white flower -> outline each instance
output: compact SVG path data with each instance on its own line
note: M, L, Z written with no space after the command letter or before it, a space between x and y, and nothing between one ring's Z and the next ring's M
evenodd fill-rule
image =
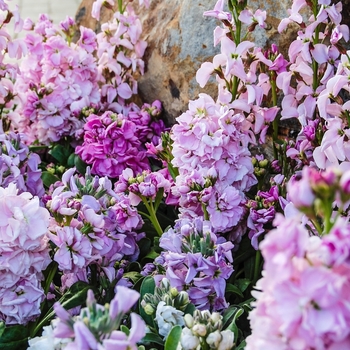
M159 332L159 334L165 337L168 335L173 326L177 325L184 326L183 312L178 310L171 306L165 305L167 304L163 301L162 301L158 304L156 312L156 320L158 324Z
M219 345L218 350L229 350L233 347L234 341L234 334L232 331L228 330L221 331L221 333L222 339Z
M195 337L192 332L189 328L185 327L182 331L181 338L180 342L183 350L196 350L198 346L199 348L200 343L199 339L196 335Z
M219 330L216 330L216 331L209 334L206 339L207 344L212 348L218 348L218 346L222 339L222 337Z

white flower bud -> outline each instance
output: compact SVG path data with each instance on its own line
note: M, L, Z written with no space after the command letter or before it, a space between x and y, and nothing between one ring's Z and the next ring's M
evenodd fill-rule
M206 326L202 324L195 324L192 329L193 334L199 336L204 337L207 333Z
M215 323L221 320L222 319L222 315L221 317L220 313L216 312L213 312L211 315L211 319L213 323Z
M220 333L220 331L216 330L216 331L209 334L206 339L207 344L212 348L213 348L217 349L219 344L222 339L222 337Z
M223 330L225 331L221 331L222 340L221 341L218 348L216 349L221 350L231 350L234 344L234 334L232 331L228 330Z
M194 320L192 316L193 315L187 314L184 316L184 320L185 324L188 328L192 328L194 323Z
M189 328L185 327L182 331L181 338L180 342L183 350L196 350L197 348L200 344L198 337L194 336Z

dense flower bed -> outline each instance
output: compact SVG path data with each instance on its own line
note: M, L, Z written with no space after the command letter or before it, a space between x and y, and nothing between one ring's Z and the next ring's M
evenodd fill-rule
M164 126L161 101L148 101L140 107L133 102L137 91L137 77L144 72L143 56L148 44L142 39L142 24L129 1L100 0L94 1L92 16L98 20L102 5L114 13L98 34L87 28L77 26L72 18L67 18L57 28L45 14L38 21L22 20L18 12L10 11L5 0L0 0L0 62L0 144L0 349L67 349L96 350L108 349L331 350L350 349L350 168L349 135L350 51L345 50L349 39L349 28L341 23L342 2L296 0L278 28L281 33L292 23L300 30L285 54L275 44L262 49L248 40L250 31L264 30L267 13L262 10L251 11L248 1L220 0L203 14L222 23L214 30L214 45L220 45L221 51L209 62L204 62L195 76L202 87L214 76L218 86L217 100L201 93L171 127ZM284 139L279 136L279 121L293 118L300 128L295 139ZM6 31L10 24L26 34L15 39ZM272 147L272 156L261 152L267 143ZM149 1L140 0L135 6L149 7ZM75 43L72 38L78 31L80 35Z

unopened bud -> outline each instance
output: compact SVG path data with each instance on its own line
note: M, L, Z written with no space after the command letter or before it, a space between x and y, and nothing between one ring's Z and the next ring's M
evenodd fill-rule
M205 325L203 324L195 324L192 329L192 333L195 335L203 337L207 334L207 330Z
M185 324L188 328L192 328L194 323L194 320L192 316L193 315L187 314L184 316L184 320Z
M175 297L179 295L179 294L178 290L174 287L170 289L170 293L172 297Z
M148 303L144 306L142 305L146 314L149 315L153 315L155 311L151 304Z
M217 329L216 331L209 334L206 339L207 344L212 348L213 348L217 349L220 342L222 338L221 334L220 333Z

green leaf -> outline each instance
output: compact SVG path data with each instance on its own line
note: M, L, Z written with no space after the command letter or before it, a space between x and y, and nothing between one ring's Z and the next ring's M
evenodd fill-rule
M49 188L51 184L53 184L58 181L60 180L57 176L47 171L43 171L41 177L41 178L43 182L45 187Z
M237 286L241 291L242 292L243 292L248 288L251 283L252 282L248 279L244 278L245 279L238 279L235 281L235 285L237 285Z
M79 156L75 155L74 164L77 170L80 174L85 175L86 171L87 165Z
M155 212L157 212L159 206L163 198L164 192L164 188L161 188L157 193L155 200L154 205Z
M141 277L142 279L142 275L138 272L136 271L132 271L130 272L125 273L124 272L123 277L128 278L135 284Z
M155 343L163 346L164 345L164 341L163 340L158 334L152 333L146 333L145 337L142 340L143 343Z
M129 328L124 325L121 325L120 328L120 330L128 336L130 333L130 332Z
M145 312L141 304L145 294L148 293L154 294L155 286L155 282L153 278L154 277L148 276L143 281L141 285L140 291L139 308L140 315L146 323L148 325L152 328L155 328L154 321L153 317L145 313Z
M56 144L49 152L49 154L57 160L60 165L67 165L68 159L71 153L72 149L68 146L68 147L64 145L58 144Z
M88 289L94 289L90 285L82 281L78 281L71 286L67 292L63 295L59 301L62 306L67 310L71 309L78 306L85 304L87 296ZM33 334L32 332L31 337L33 337L37 334L42 327L49 323L49 321L56 315L52 307L44 317L34 329Z
M182 328L181 326L177 325L172 328L166 340L164 350L176 350L181 338Z
M5 328L2 324L2 334L0 338L0 350L26 350L28 346L29 328L25 326L21 325L9 326Z
M152 249L143 259L149 259L153 260L157 258L159 255L160 254L156 252Z
M191 303L189 303L184 311L184 315L189 314L193 316L194 312L196 309L195 305Z
M75 157L76 157L75 153L71 153L69 157L68 158L67 163L67 167L71 168L75 166Z
M227 308L223 314L223 328L224 328L232 321L232 317L234 316L237 311L238 308L236 306L232 306L232 304L228 309Z
M168 166L168 168L169 173L175 182L176 178L179 174L178 168L173 167L171 163L168 163L167 168Z
M246 341L244 340L239 344L240 345L236 347L235 350L244 350L244 349L246 345Z
M0 339L5 330L6 326L4 322L0 322Z
M228 283L226 286L226 291L224 292L228 293L232 293L237 295L243 298L244 298L244 296L241 291L238 287L232 284Z
M45 277L44 282L45 282L44 287L43 285L45 295L48 293L51 283L52 282L55 275L56 274L58 265L57 262L53 261L52 261L43 273Z
M252 280L254 279L255 265L255 256L252 256L246 260L244 264L244 268L245 276Z
M226 329L231 330L234 334L234 339L238 339L239 335L239 330L236 324L237 319L244 313L244 310L242 309L237 309L230 324L229 325Z
M139 257L139 261L140 261L145 258L146 255L149 254L149 253L151 249L151 240L148 238L146 237L142 239L138 242L138 245L140 250Z

